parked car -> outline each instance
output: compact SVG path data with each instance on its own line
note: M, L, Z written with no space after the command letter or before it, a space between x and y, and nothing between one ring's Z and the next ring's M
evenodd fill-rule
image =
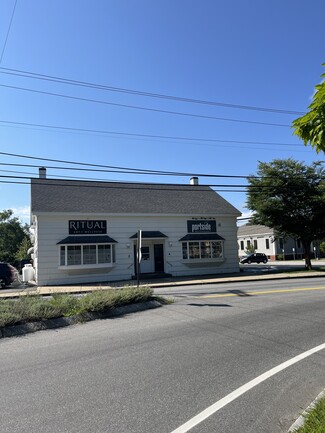
M4 288L7 286L11 285L14 281L16 277L17 270L14 267L7 263L0 263L0 288Z
M240 263L243 264L248 263L246 264L257 263L264 263L264 264L268 262L268 260L267 256L263 253L252 253L245 257L240 260Z

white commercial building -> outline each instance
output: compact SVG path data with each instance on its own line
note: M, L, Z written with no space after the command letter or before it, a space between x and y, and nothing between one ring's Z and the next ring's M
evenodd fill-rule
M245 256L248 249L253 248L255 252L266 254L270 260L285 259L302 259L304 255L302 242L298 239L276 237L274 229L268 227L264 225L247 224L238 227L238 251L239 257Z
M31 180L31 215L34 245L33 262L36 283L40 285L53 285L128 280L137 276L136 259L136 246L138 230L142 232L142 258L140 266L141 277L174 276L189 276L239 272L236 219L241 213L208 186L198 185L198 178L192 178L190 185L107 182L48 179L43 171L42 177Z

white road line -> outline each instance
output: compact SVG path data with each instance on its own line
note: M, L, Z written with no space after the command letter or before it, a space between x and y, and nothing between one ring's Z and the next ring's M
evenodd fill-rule
M325 343L322 344L302 353L291 359L275 367L264 373L240 387L223 398L216 402L176 429L170 433L185 433L187 432L197 425L202 422L225 406L239 397L256 386L285 369L306 358L324 349L325 349Z

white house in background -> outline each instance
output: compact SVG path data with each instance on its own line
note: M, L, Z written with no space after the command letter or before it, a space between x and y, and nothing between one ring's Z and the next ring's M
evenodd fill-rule
M250 245L254 246L255 251L261 253L265 253L270 260L275 260L281 256L281 258L290 259L302 259L304 255L302 243L299 239L287 238L289 239L276 238L274 230L264 225L253 225L247 224L238 227L238 251L239 257L245 256L246 252Z
M140 272L142 276L189 276L239 272L236 218L241 214L237 209L207 186L199 185L197 178L192 178L190 185L107 182L47 179L45 170L41 169L39 178L31 180L31 217L34 242L33 262L36 284L43 285L76 284L81 283L126 280L136 277L136 239L138 230L142 230L142 258Z

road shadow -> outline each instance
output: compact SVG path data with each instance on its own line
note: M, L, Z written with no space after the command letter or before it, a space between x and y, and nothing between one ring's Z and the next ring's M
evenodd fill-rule
M247 292L240 290L228 290L228 293L234 294L238 296L245 297L252 296L252 295L247 293Z
M231 305L227 304L208 304L204 303L206 304L192 303L188 303L190 304L186 304L190 306L201 307L232 307Z

